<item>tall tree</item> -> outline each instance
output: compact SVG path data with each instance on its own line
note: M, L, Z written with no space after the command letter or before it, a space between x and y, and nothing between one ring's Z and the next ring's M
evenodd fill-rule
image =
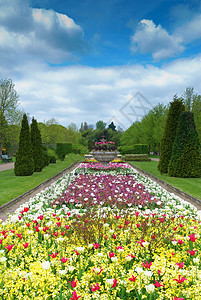
M14 170L16 176L28 176L33 174L34 170L34 162L32 149L31 138L30 134L28 121L27 116L28 115L24 114L22 122L21 130L20 135L19 146L16 155L16 160Z
M180 115L184 110L185 108L182 99L177 98L177 96L174 96L173 102L170 103L170 106L167 117L163 136L161 140L160 149L160 160L158 166L159 171L162 173L167 173L168 171L168 166L171 158L172 150L177 130L178 120Z
M186 111L180 115L179 119L178 128L174 143L172 150L172 154L168 170L168 175L175 177L191 178L189 177L201 177L201 152L200 143L198 135L194 121L194 117L192 112Z
M109 128L112 129L114 131L116 131L116 127L113 122L113 120L108 126L108 130Z
M97 122L96 125L96 129L100 130L104 130L106 127L106 123L105 123L101 120Z
M15 90L14 85L11 79L8 79L4 80L0 80L0 155L2 155L2 150L4 142L5 144L7 129L7 125L13 123L13 119L14 121L18 116L17 106L19 105L19 97L16 91Z
M37 122L33 117L31 125L31 140L33 153L34 165L34 170L35 172L39 172L42 171L44 164L44 157L43 152L42 141L40 131L38 128L38 126Z
M192 106L194 98L195 97L196 97L195 93L194 92L194 88L192 87L187 87L185 91L182 96L183 100L184 98L184 103L186 110L190 111L192 110Z

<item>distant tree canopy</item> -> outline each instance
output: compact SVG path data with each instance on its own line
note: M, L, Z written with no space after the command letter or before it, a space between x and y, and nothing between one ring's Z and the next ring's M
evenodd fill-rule
M164 128L165 121L167 114L168 109L165 105L161 104L156 105L152 110L150 110L148 114L143 117L141 121L137 121L132 124L122 135L121 140L121 144L122 146L126 145L141 144L148 144L149 146L150 151L159 151L160 149L160 142Z
M9 126L12 125L20 124L22 117L23 113L19 110L17 108L19 104L19 97L16 91L15 90L15 86L11 79L6 79L4 80L0 80L0 155L2 154L2 150L3 146L9 146L10 141L9 140L10 133Z

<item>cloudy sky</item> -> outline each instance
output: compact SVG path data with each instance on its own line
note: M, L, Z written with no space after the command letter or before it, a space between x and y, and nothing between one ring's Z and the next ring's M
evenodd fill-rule
M176 93L180 97L186 88L192 86L197 93L201 94L201 4L200 0L141 0L137 1L127 0L0 0L0 79L11 78L20 97L20 108L42 122L54 118L62 125L67 126L73 121L79 128L81 123L95 124L99 119L107 123L114 121L115 125L126 128L159 103L168 104Z

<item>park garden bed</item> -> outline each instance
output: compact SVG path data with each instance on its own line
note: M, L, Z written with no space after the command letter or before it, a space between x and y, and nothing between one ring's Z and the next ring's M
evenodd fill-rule
M201 231L200 214L194 206L169 193L148 178L143 176L127 164L112 164L107 168L103 168L98 164L80 164L78 168L69 174L65 174L62 178L20 207L16 212L0 225L0 259L1 281L0 295L1 299L69 299L73 300L84 299L114 300L119 299L186 299L200 299L201 289L201 263L200 254L201 246L200 235Z

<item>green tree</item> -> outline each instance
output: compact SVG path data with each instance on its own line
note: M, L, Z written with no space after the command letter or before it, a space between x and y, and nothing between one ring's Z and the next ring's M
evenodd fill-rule
M191 178L189 177L201 177L201 152L200 143L197 131L195 126L193 113L188 111L184 111L180 116L178 124L178 128L174 143L172 150L172 154L168 170L168 175L175 177Z
M162 173L168 173L168 166L170 162L172 151L172 149L174 142L177 130L178 120L180 115L184 110L185 108L182 99L177 98L175 95L173 100L170 104L170 106L167 117L163 136L161 140L160 149L160 160L158 166L158 170Z
M185 91L182 96L182 97L184 100L185 109L188 111L191 111L192 109L192 107L193 101L196 96L194 92L194 88L192 87L187 87Z
M194 119L196 126L196 130L197 130L200 142L201 142L201 95L196 95L196 97L194 97L192 105L192 111L194 115Z
M37 119L36 121L33 117L31 125L31 140L33 153L34 165L34 170L35 172L39 172L42 171L44 164L44 157L43 152L42 141L40 131L38 128Z
M13 124L19 117L19 110L18 112L17 107L19 104L19 97L16 91L15 90L14 85L11 79L8 79L4 80L0 80L0 155L2 155L2 150L4 142L5 144L6 138L8 125Z
M16 160L14 170L16 176L28 176L33 174L34 170L34 162L32 149L31 138L29 130L29 126L26 113L24 114L22 122L21 130L20 135L19 146L16 155Z
M99 130L104 130L106 127L106 123L105 123L101 120L99 120L96 124L96 129Z
M111 130L116 131L116 127L112 121L108 126L108 129L113 129Z

